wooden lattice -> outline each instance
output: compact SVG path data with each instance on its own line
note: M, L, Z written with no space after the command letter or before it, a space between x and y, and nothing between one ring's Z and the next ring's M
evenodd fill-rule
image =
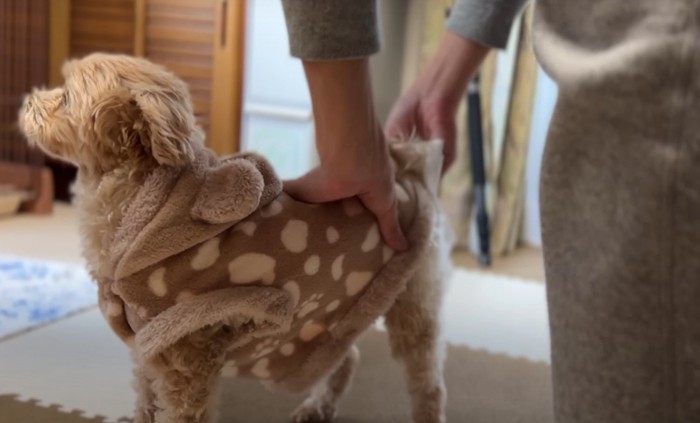
M43 155L28 146L17 128L17 113L22 102L22 98L32 87L46 84L48 73L48 0L0 0L0 72L0 160L31 165L35 167L43 167Z
M17 114L24 94L30 91L32 87L46 85L48 73L47 65L48 53L48 0L0 0L0 72L0 160L32 165L39 167L43 165L43 156L35 150L28 147L17 127Z
M24 204L23 210L45 212L50 211L51 189L51 178L44 166L44 157L42 153L28 145L19 131L17 123L18 112L24 95L34 87L46 85L48 78L48 44L49 0L0 0L0 184L6 193L8 188L21 191L24 198L31 200Z

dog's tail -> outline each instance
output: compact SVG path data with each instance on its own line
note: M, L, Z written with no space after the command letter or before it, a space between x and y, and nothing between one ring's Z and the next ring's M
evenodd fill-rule
M391 153L397 167L397 178L408 177L417 178L422 181L425 186L434 198L437 200L442 170L443 160L443 140L422 141L415 140L406 142L395 142L390 144Z
M455 245L455 236L446 215L443 211L439 199L439 188L442 174L443 156L443 140L436 140L426 141L414 140L407 142L397 142L390 144L391 153L397 167L397 179L410 178L419 180L433 198L435 214L431 242L437 255L440 270L446 280L451 271L450 253Z

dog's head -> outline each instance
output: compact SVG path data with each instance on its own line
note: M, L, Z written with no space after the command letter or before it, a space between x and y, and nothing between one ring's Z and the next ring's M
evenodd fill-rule
M84 58L65 63L62 70L65 80L64 86L50 90L36 90L25 98L19 116L20 128L31 143L36 144L50 155L72 162L77 165L105 172L118 167L147 162L155 165L182 166L192 159L194 150L202 141L201 130L196 126L188 91L184 82L162 67L143 59L120 55L93 54Z

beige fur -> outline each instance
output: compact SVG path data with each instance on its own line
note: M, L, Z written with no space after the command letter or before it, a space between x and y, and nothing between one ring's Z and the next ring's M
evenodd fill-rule
M186 85L168 71L145 60L124 56L96 54L64 65L65 86L49 91L36 91L26 98L18 120L27 138L49 154L76 164L79 169L75 201L80 213L83 249L92 276L100 283L100 300L110 302L114 294L103 287L139 269L139 252L128 251L134 237L143 236L139 213L127 223L123 219L137 207L147 211L160 207L157 188L172 187L181 169L208 169L195 199L187 210L191 218L216 227L242 219L279 196L280 184L261 157L245 154L220 160L204 150L202 132L195 124ZM275 387L290 390L311 388L308 399L292 414L294 422L320 422L332 420L338 398L347 390L360 355L351 342L379 315L385 312L394 354L405 364L415 423L436 423L444 421L445 392L442 373L443 350L440 338L439 316L448 247L440 223L435 220L438 208L434 197L439 162L428 163L432 171L416 165L416 151L423 149L422 144L409 148L392 148L397 170L397 181L410 181L417 207L406 212L401 224L412 224L408 236L413 248L392 258L347 315L330 333L320 348L312 352L297 372L293 373ZM245 341L248 333L285 331L289 309L287 299L273 288L237 287L170 307L147 324L127 305L119 317L123 326L137 332L136 340L126 330L120 334L134 351L137 422L208 422L214 420L216 379L226 363L228 351ZM229 191L237 199L234 207L220 199ZM236 314L249 309L253 305L265 304L264 310L252 309L242 318ZM397 298L396 287L404 287L406 291ZM224 306L210 308L218 302Z

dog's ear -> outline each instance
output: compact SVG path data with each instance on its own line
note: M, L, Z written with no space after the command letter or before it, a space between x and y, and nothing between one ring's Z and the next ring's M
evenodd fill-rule
M104 95L94 105L92 111L93 127L98 138L103 141L103 147L111 147L116 151L128 150L135 147L151 155L160 165L179 166L193 160L193 143L197 142L193 137L197 130L188 97L179 90L170 90L159 88L151 90L140 90L136 93L125 88L117 88Z
M95 136L86 138L100 140L91 147L100 150L99 157L110 157L101 152L106 152L115 155L122 151L134 152L143 150L141 144L142 132L144 128L140 110L135 100L128 90L123 88L118 88L108 92L98 99L92 106L90 113L92 124L91 128Z
M182 86L139 91L135 96L135 100L140 110L145 130L145 139L142 140L158 163L164 165L177 166L182 165L192 160L194 155L193 146L194 140L193 135L197 130L189 97L184 83L178 81Z
M213 224L231 223L239 221L250 215L258 208L265 189L265 182L264 177L251 161L239 159L223 160L218 166L208 170L205 181L198 194L191 212L193 218Z

